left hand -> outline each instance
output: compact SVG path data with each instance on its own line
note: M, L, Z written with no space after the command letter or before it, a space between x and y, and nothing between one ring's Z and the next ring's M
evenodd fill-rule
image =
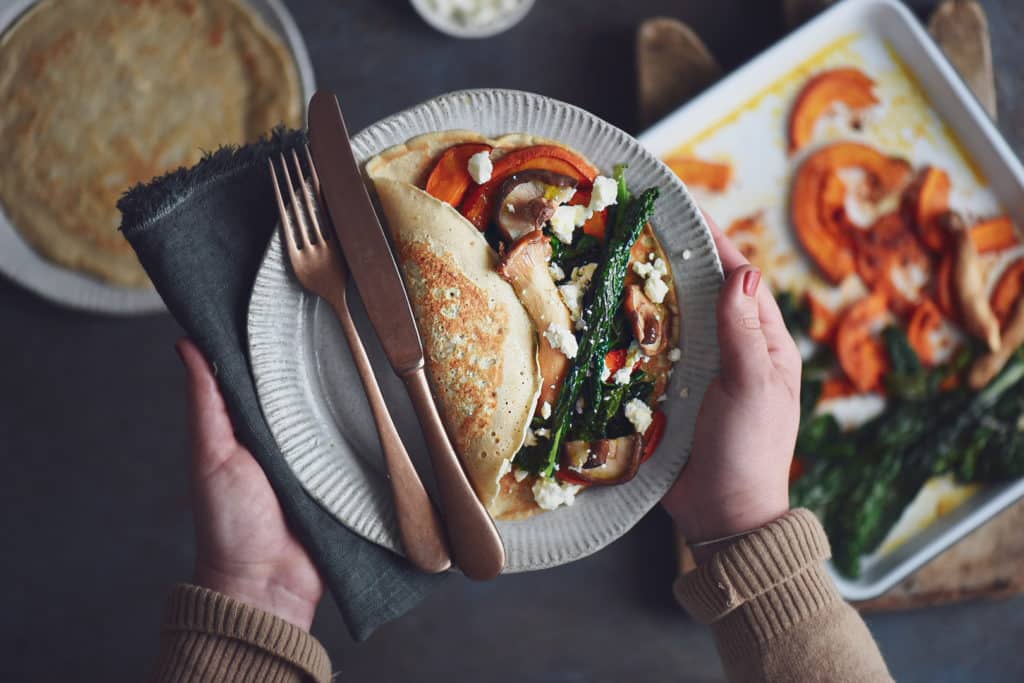
M313 562L288 528L282 510L265 474L250 452L238 442L214 377L201 353L190 340L182 338L176 345L188 375L189 417L192 436L191 474L197 539L197 552L194 583L227 595L284 619L308 631L323 590L322 580Z

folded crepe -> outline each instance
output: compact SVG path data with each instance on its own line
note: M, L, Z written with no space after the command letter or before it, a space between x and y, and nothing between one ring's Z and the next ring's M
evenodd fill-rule
M530 488L536 479L511 475L511 461L524 444L543 387L537 352L543 342L512 286L498 274L498 257L481 232L455 208L422 190L439 155L452 146L473 142L491 145L493 160L513 150L538 144L564 146L556 141L523 134L506 135L494 140L472 131L455 130L422 135L383 152L366 163L366 173L373 183L393 242L425 348L427 370L443 421L474 487L490 514L498 519L523 519L541 511ZM657 378L656 396L664 392L671 364L666 353L651 358L644 370ZM637 248L653 251L668 261L648 225L637 242ZM669 328L669 343L673 348L678 338L678 315ZM665 302L677 314L674 286Z

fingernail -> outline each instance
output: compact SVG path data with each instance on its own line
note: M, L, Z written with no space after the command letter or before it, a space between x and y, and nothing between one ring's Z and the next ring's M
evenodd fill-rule
M743 292L746 296L751 297L755 295L758 286L761 279L761 271L755 268L748 271L744 274L742 286Z

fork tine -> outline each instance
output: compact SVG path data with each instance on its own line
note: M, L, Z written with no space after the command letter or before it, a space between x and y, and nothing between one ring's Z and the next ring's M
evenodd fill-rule
M330 223L321 191L320 181L312 158L310 149L308 144L304 144L303 147L308 166L310 170L310 177L317 202L317 206L320 210L320 214L324 219L324 225L321 226L321 233L326 240L329 240L332 236L333 231L330 227Z
M295 193L292 179L288 169L287 159L282 152L279 157L290 198L290 205L298 226L297 231L297 238L300 248L304 248L308 246L312 243L311 236L309 235L303 209ZM302 180L301 173L298 179Z
M298 249L294 235L294 227L291 220L280 189L280 184L277 176L272 158L268 158L268 164L271 173L276 201L281 222L281 229L285 238L289 252L294 254Z
M302 178L301 185L301 190L312 228L313 233L321 243L326 243L326 236L318 218L318 212L313 199L311 191L304 178L299 158L294 148L291 151L294 167L299 177Z

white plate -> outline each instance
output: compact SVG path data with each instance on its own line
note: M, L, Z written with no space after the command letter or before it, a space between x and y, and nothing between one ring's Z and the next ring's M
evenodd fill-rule
M27 244L12 224L0 204L0 272L18 284L53 302L73 308L99 313L129 315L164 311L164 304L158 293L152 288L135 288L113 285L79 272L59 266L42 256ZM311 62L300 34L291 17L280 0L245 0L286 43L295 59L305 100L311 97L315 87ZM38 0L14 0L0 8L0 35L34 4Z
M538 95L508 90L468 90L441 96L374 124L353 138L354 155L362 162L385 149L420 134L449 129L472 129L489 135L523 132L556 139L579 150L606 173L620 161L629 164L627 178L632 188L662 187L653 225L673 264L682 317L681 342L683 353L663 403L669 422L662 445L634 480L624 485L590 490L579 496L575 504L522 522L501 522L498 526L507 550L507 572L535 570L567 563L597 551L626 532L665 494L687 459L700 398L718 368L715 305L722 278L720 264L704 219L680 181L660 162L624 132L578 108ZM256 384L263 411L282 453L308 492L348 528L376 543L399 552L399 540L373 423L341 331L328 306L301 290L283 256L280 241L275 233L255 281L248 317L249 347ZM385 360L360 306L353 309L397 426L421 473L429 476L429 467L413 412L401 385ZM686 262L680 257L685 248L693 253ZM685 386L689 398L680 397Z
M738 181L743 183L732 195L708 200L712 215L727 222L731 210L743 212L742 202L769 202L765 224L783 226L786 233L777 235L781 244L792 244L786 199L778 201L793 166L785 154L783 121L788 111L789 95L782 98L773 86L800 65L823 58L823 52L853 34L883 41L888 50L875 50L872 55L853 48L854 57L870 59L865 68L902 61L918 83L939 118L922 129L924 134L907 134L897 125L884 133L906 144L897 150L919 165L930 160L954 174L954 204L986 214L1002 209L1024 225L1024 168L961 79L907 8L894 0L847 0L830 9L641 135L640 142L661 157L701 131L710 130L724 120L738 132L731 138L717 132L707 138L717 150L697 149L698 153L725 150L739 166ZM1024 495L1024 479L986 488L891 551L864 558L862 576L854 581L832 571L844 598L864 601L878 596ZM964 152L988 178L985 190L959 157ZM959 147L939 139L944 124L959 138ZM757 126L749 125L758 116L765 122L774 116L778 121ZM742 111L745 118L730 118L735 111ZM745 106L753 98L762 98L752 107ZM886 88L885 79L879 78L879 87ZM846 132L843 136L858 139L857 135ZM808 73L824 66L818 62Z

